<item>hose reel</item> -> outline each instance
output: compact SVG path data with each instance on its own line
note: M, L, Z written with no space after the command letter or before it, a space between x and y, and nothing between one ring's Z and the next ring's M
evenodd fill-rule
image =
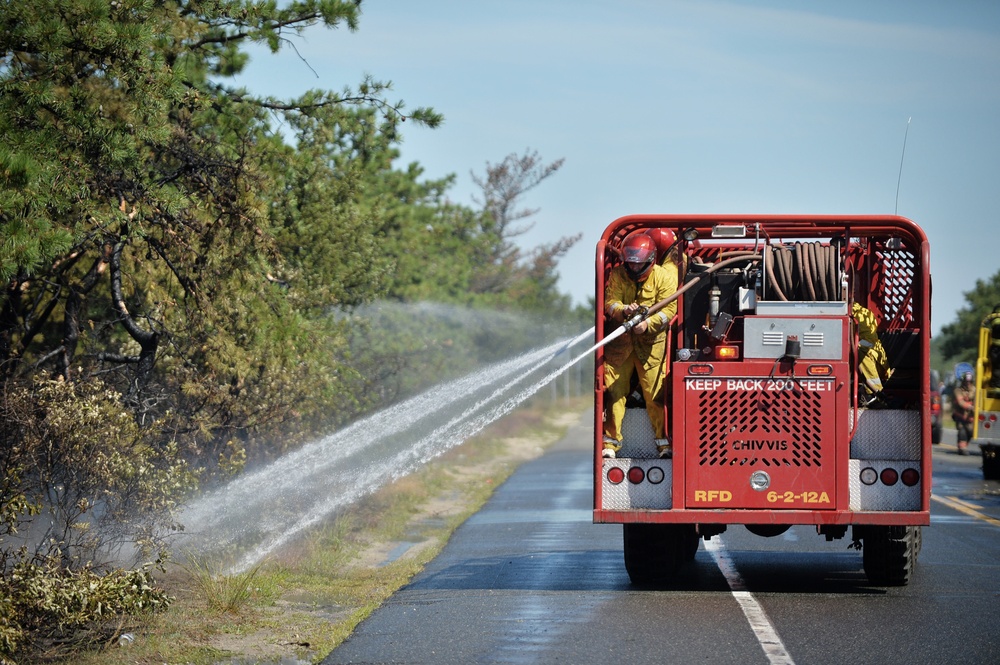
M794 301L838 301L844 298L839 246L797 242L792 245L766 245L764 259L765 300Z

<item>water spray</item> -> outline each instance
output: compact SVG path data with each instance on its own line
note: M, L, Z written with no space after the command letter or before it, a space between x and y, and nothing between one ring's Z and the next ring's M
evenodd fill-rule
M178 519L186 527L175 543L175 550L194 550L230 561L229 575L245 571L309 528L383 486L416 470L422 465L461 443L504 415L589 354L589 350L532 385L524 386L523 380L560 354L594 333L592 329L572 339L543 347L436 387L420 395L361 420L339 432L312 443L193 502Z
M595 331L595 327L590 328L568 342L553 355L553 359L558 356L567 351L574 346L585 339L592 336Z
M760 258L756 255L739 257L720 262L679 289L675 293L629 319L589 349L528 385L521 383L546 364L594 334L594 327L568 340L549 345L452 381L359 421L334 434L314 442L193 502L179 518L186 531L178 537L177 548L208 550L233 562L230 573L244 572L304 531L385 485L408 474L487 427L583 359L658 312L708 274L734 262Z
M368 467L368 473L345 494L332 495L293 523L289 524L245 555L229 569L229 575L244 572L291 540L301 532L317 524L337 510L405 476L475 435L525 401L581 360L589 356L592 350L588 350L556 370L545 375L535 383L525 386L510 396L511 389L532 373L530 371L507 384L498 387L488 396L479 400L463 412L399 452L390 459L377 461Z

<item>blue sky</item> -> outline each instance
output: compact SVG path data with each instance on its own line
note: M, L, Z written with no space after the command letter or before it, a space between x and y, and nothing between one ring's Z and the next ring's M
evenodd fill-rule
M594 246L608 222L629 213L732 213L901 214L922 225L931 242L934 333L951 321L978 279L988 279L1000 269L1000 2L990 0L894 1L538 0L364 0L358 32L313 30L293 39L298 53L257 51L239 83L259 93L289 96L314 88L338 90L358 83L365 74L394 83L390 98L411 107L431 106L446 118L435 130L405 125L400 166L419 161L429 179L456 173L451 199L473 206L472 177L509 154L534 150L547 162L565 158L564 167L527 196L522 206L539 209L533 229L519 239L528 247L580 232L584 237L560 264L560 289L582 304L592 294Z

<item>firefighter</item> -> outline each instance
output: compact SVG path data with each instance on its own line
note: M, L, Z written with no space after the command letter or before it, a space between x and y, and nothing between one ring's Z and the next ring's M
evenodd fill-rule
M868 395L869 402L881 396L884 382L888 380L891 373L888 366L888 358L885 350L878 336L877 325L874 314L868 309L855 302L852 306L852 315L857 325L859 341L858 355L859 359L859 368L863 378L862 385Z
M636 372L656 441L657 453L662 458L671 457L672 451L665 424L664 385L666 338L667 327L676 312L676 300L640 322L625 334L608 344L605 350L604 382L607 395L604 419L603 457L614 458L621 447L623 420L632 377ZM612 322L620 324L631 319L644 307L648 308L667 298L678 289L677 264L668 263L667 267L657 264L657 244L644 232L635 232L626 238L622 248L624 263L611 271L605 290L605 314Z
M972 436L975 398L975 386L972 373L967 371L962 374L960 383L954 389L952 396L953 419L957 430L957 446L959 455L968 455L968 444Z

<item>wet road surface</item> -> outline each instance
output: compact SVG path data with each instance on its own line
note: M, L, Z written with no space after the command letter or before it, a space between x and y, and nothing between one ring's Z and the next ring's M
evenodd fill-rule
M487 505L457 530L446 548L426 569L357 628L354 634L322 662L326 665L346 663L710 663L1000 663L1000 482L983 480L978 457L958 457L952 444L935 445L932 525L924 530L923 549L910 586L890 589L868 586L859 552L849 549L850 537L828 543L808 527L796 527L776 538L760 538L737 526L701 545L695 560L672 586L649 591L631 586L622 561L621 526L591 523L590 414L586 414L546 455L522 466L496 493Z

